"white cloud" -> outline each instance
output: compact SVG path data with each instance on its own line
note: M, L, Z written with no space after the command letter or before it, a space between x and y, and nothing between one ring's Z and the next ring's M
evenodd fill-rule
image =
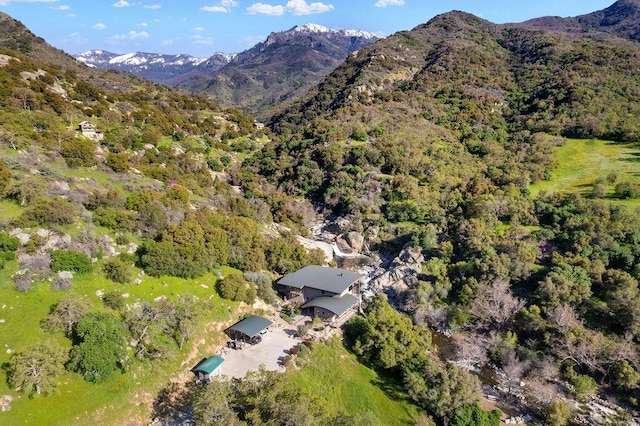
M222 6L205 6L201 8L202 11L216 13L226 13L228 12L227 8L226 8Z
M0 0L0 6L6 6L12 3L54 3L58 1L59 0Z
M133 5L126 0L120 0L112 5L115 7L118 8L125 7L129 7Z
M289 0L286 4L286 9L291 13L295 15L303 15L316 14L328 12L334 9L334 6L331 4L325 4L320 2L308 3L304 0Z
M168 40L163 40L161 41L161 45L165 46L169 46L173 45L174 41L170 39L166 39Z
M152 5L144 5L143 8L155 10L159 9L163 6L160 4L154 4Z
M392 6L401 6L405 4L405 0L379 0L373 5L376 7L387 8L385 7Z
M238 1L234 0L221 0L218 5L206 6L202 7L201 10L206 12L219 13L227 13L231 12L231 8L239 5Z
M102 30L106 29L106 25L102 23L99 23L92 26L92 29L101 30Z
M206 30L203 27L199 26L195 27L194 26L193 30L196 31L200 32Z
M79 45L83 45L87 44L89 40L78 32L76 32L68 35L64 40L64 42Z
M214 44L214 39L211 37L204 37L198 34L191 37L191 38L196 45L202 45L209 46Z
M72 18L76 17L76 14L74 13L70 13L65 16Z
M285 10L283 6L279 5L274 6L272 5L261 3L256 3L246 8L247 13L252 15L259 14L265 15L278 16L283 15Z
M107 42L113 44L118 44L124 41L131 40L141 39L150 37L146 31L142 31L138 32L132 30L124 34L120 34L112 36L107 39Z
M138 23L137 26L140 27L148 27L148 24L145 22L140 22L142 23Z
M56 10L64 11L70 9L70 6L68 5L60 5L56 6L50 6L49 9Z

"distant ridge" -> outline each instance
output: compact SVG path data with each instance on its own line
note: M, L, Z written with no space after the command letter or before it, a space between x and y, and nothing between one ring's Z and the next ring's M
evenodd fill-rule
M171 55L152 53L138 52L119 54L101 50L90 50L74 56L77 60L89 66L104 69L112 69L131 73L143 78L159 83L171 85L176 78L195 71L210 73L215 72L228 63L236 55L230 54L217 53L208 58L199 58L184 54Z
M545 17L537 18L524 22L523 25L534 28L558 31L573 32L600 32L612 34L620 37L640 41L640 0L619 0L610 6L602 10L583 15L568 18L552 17Z
M376 35L364 31L354 30L337 30L314 24L306 24L284 31L271 33L266 40L237 55L218 71L211 74L199 73L193 75L178 84L180 88L194 92L214 95L217 101L229 105L239 105L254 113L259 113L277 104L285 103L300 96L338 66L351 53L369 45L379 39Z

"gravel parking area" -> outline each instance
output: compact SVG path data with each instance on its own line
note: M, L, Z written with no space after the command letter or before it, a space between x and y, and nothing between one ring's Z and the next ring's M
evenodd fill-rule
M231 377L244 377L248 371L257 370L260 365L264 365L266 369L283 372L285 369L279 365L279 360L288 354L288 350L300 342L292 337L295 333L295 328L277 327L266 332L263 337L262 341L256 345L251 345L247 344L241 349L237 350L226 348L221 356L224 360L221 369L221 374Z

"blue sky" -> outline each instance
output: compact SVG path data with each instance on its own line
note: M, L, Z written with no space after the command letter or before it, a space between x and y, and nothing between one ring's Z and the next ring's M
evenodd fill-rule
M248 0L0 0L0 10L19 20L37 35L42 37L54 46L72 54L91 49L101 49L117 53L125 53L137 51L169 54L184 53L206 58L215 52L234 53L242 51L265 39L270 32L282 31L297 25L314 23L337 29L359 29L385 36L401 30L407 30L427 21L438 14L453 10L463 10L495 23L520 22L531 18L549 15L562 16L575 16L603 9L613 4L615 0L539 0L535 1L505 0Z

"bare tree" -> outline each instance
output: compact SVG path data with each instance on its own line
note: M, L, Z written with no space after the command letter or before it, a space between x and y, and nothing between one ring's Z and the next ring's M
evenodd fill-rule
M582 324L574 310L570 305L564 303L555 307L548 313L548 317L550 321L557 325L560 332L564 334L575 327Z
M36 95L34 91L28 88L24 87L16 87L13 91L13 96L19 100L21 105L24 110L31 110L35 103L36 99Z
M563 355L565 359L573 360L577 364L590 370L595 372L606 373L605 367L611 355L612 350L610 342L601 332L593 332L582 327L573 330L556 342L556 346L559 353Z
M477 323L480 328L490 328L494 326L500 329L504 328L513 315L519 311L524 307L524 301L513 296L510 290L508 280L497 279L492 285L485 288L474 301L471 307L471 311L478 319Z
M479 336L475 335L471 335L458 343L456 352L457 364L463 368L471 370L479 366L483 366L488 362L486 342Z
M443 306L437 307L430 304L423 307L418 307L414 313L414 321L418 324L422 324L427 323L431 327L443 333L449 331L449 322L446 310Z
M17 150L17 138L15 134L15 133L3 130L0 130L0 146L10 146L12 149Z
M514 350L508 350L503 353L502 362L502 369L505 374L505 384L507 388L507 393L511 394L514 387L519 386L522 379L530 364L526 361L521 361L517 356Z
M541 409L559 398L559 392L557 388L554 384L539 378L535 378L528 381L526 385L526 395L531 407L538 407Z

